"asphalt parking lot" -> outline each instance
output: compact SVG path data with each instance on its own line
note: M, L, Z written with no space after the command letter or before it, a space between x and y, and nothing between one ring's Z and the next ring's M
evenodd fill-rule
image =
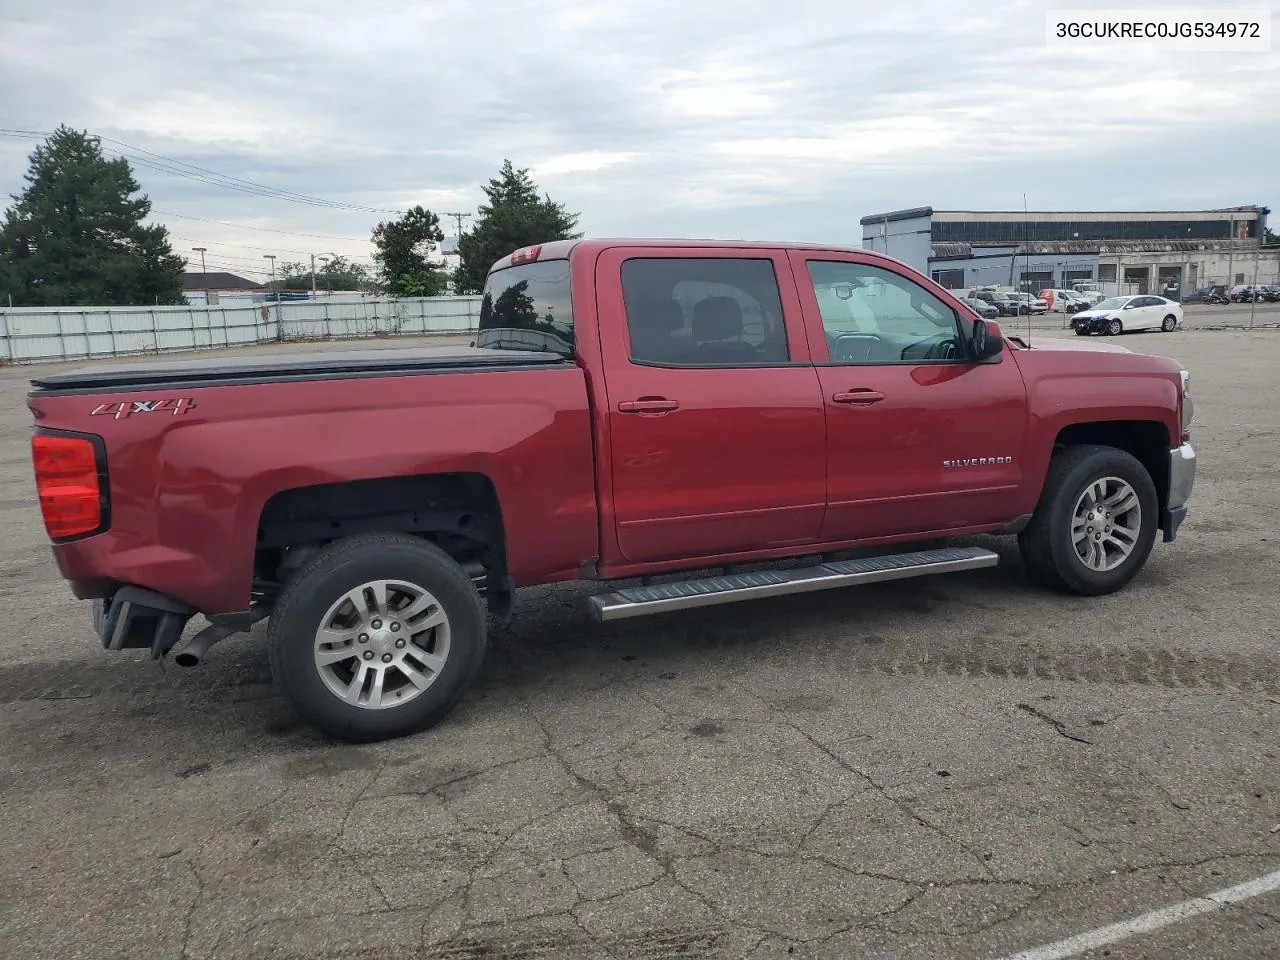
M35 958L677 958L1001 958L1280 871L1280 568L1280 442L1275 413L1280 331L1197 331L1190 309L1187 331L1124 337L1123 346L1178 357L1193 371L1199 475L1191 514L1175 545L1158 545L1144 573L1122 594L1087 601L1048 594L1028 583L1013 543L991 539L1003 562L991 570L598 625L586 618L584 585L527 591L511 627L498 632L480 684L443 726L414 738L368 746L333 745L300 724L273 691L260 632L222 644L193 672L99 649L85 604L73 600L51 561L30 481L25 368L0 368L0 713L0 809L6 829L0 868L0 956ZM1280 893L1272 892L1106 946L1109 958L1258 958L1280 956Z

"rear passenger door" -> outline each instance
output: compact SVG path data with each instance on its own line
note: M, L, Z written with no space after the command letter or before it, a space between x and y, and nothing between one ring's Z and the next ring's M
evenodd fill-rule
M1151 296L1140 296L1131 301L1128 309L1123 317L1124 329L1129 330L1145 330L1159 325L1160 317L1156 316L1159 311L1159 300Z
M791 255L827 416L828 453L827 470L828 506L821 534L824 541L842 541L910 533L937 533L1009 520L1009 502L1022 481L1022 447L1028 423L1025 390L1016 362L1005 351L991 362L974 363L966 352L972 322L904 269L857 253L814 253L795 251Z
M621 558L635 563L717 556L816 541L825 508L825 418L817 375L809 360L796 289L784 252L741 248L640 248L606 250L596 264L600 339L605 371L609 490L601 493Z

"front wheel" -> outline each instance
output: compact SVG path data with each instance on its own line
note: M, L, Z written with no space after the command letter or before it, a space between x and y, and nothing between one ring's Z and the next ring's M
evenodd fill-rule
M1174 331L1177 325L1177 318L1173 315L1168 315L1163 319L1161 327L1162 331L1166 332L1170 332Z
M1154 544L1158 525L1158 499L1154 483L1143 464L1126 451L1099 445L1083 445L1064 449L1053 456L1041 497L1031 521L1019 536L1019 547L1029 570L1035 579L1057 591L1089 596L1111 593L1125 586L1144 565Z
M1123 325L1119 319L1112 319L1108 325L1107 330L1108 334L1112 336L1117 336L1122 334L1123 330Z
M400 533L355 536L328 545L292 577L281 593L271 619L268 636L270 660L276 683L306 719L333 736L355 741L386 739L424 730L444 717L462 696L480 669L487 645L483 607L470 578L455 561L432 543Z

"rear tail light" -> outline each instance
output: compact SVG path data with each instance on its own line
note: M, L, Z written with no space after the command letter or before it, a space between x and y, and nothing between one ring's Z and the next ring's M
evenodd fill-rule
M39 433L32 438L32 451L37 491L47 534L55 541L97 533L105 527L106 513L104 502L105 485L98 443L90 437Z
M511 265L535 261L539 258L541 250L541 245L536 245L518 249L511 256Z

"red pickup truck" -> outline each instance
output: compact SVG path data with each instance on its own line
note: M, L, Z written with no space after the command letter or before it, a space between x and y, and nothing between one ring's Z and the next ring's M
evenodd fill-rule
M1195 480L1188 374L1177 363L1111 345L1006 337L942 288L899 262L864 250L787 244L580 240L520 249L491 269L474 346L133 364L56 373L32 380L33 458L42 513L60 570L77 597L94 600L96 630L108 649L141 647L191 666L218 640L270 615L269 654L276 681L306 718L333 734L360 740L398 735L436 723L467 689L486 651L486 614L509 616L514 588L574 579L622 581L589 601L597 618L612 618L994 565L998 555L975 546L937 546L948 537L984 533L1017 534L1028 570L1050 588L1086 595L1117 591L1141 569L1159 532L1174 540ZM197 612L209 626L183 636Z

